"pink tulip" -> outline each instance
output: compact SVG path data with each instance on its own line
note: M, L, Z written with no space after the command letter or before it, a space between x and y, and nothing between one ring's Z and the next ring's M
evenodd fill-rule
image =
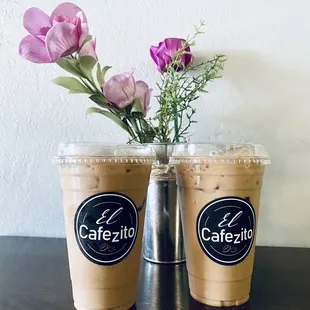
M137 83L136 81L136 89L135 98L140 100L142 107L144 115L145 117L147 114L147 113L150 109L150 101L151 97L152 89L150 89L146 83L142 81L138 81Z
M136 85L135 80L132 73L122 73L124 74L115 75L105 83L102 87L103 92L106 98L107 99L116 106L121 109L123 109L129 105L134 101L135 97L136 89Z
M97 60L98 60L98 57L96 53L96 40L95 38L91 40L84 44L80 51L79 50L79 55L82 56L90 56Z
M30 61L37 63L49 63L54 62L63 57L68 56L77 51L82 45L88 35L88 26L86 17L82 10L74 4L66 2L56 7L50 17L38 8L31 8L26 11L24 15L24 26L30 34L23 39L20 44L19 51L20 55Z

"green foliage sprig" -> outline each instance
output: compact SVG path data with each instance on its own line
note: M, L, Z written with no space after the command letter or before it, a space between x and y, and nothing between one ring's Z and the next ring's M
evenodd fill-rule
M181 59L182 55L189 53L185 50L196 45L196 39L198 35L202 34L201 29L205 24L202 21L199 27L195 27L195 34L184 42L182 49L178 50L175 55L171 55L172 62L165 67L167 72L161 73L161 80L157 85L160 91L157 99L159 106L155 116L151 121L158 124L153 127L156 133L155 138L157 142L166 143L174 143L183 142L187 140L189 136L189 127L196 122L193 117L196 113L196 107L193 106L193 102L199 98L202 93L207 93L207 86L208 82L222 77L222 73L226 59L225 55L219 54L215 55L212 59L198 63L194 63L189 66L185 67ZM183 69L180 71L180 66Z

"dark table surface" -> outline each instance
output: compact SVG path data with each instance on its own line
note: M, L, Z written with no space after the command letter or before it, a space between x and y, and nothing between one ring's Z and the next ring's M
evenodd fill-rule
M73 306L65 240L61 239L28 238L12 237L0 237L0 310L74 310ZM310 249L275 248L257 247L255 269L253 280L251 298L250 302L243 306L225 309L256 310L310 310ZM141 273L136 309L141 310L199 310L216 309L204 306L194 301L189 294L185 264L175 265L158 265L142 262Z

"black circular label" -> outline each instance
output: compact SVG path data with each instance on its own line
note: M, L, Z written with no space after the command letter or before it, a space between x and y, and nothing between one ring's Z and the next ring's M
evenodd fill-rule
M249 200L247 200L237 197L222 197L224 198L217 199L207 204L201 211L197 219L197 236L200 244L204 252L210 259L219 264L229 266L238 264L246 258L252 247L254 239L256 224L255 210Z
M101 265L111 265L116 264L123 260L130 252L134 245L137 236L139 221L137 208L132 200L128 197L122 194L116 193L100 193L87 198L79 207L75 216L75 233L78 244L83 254L93 263Z

